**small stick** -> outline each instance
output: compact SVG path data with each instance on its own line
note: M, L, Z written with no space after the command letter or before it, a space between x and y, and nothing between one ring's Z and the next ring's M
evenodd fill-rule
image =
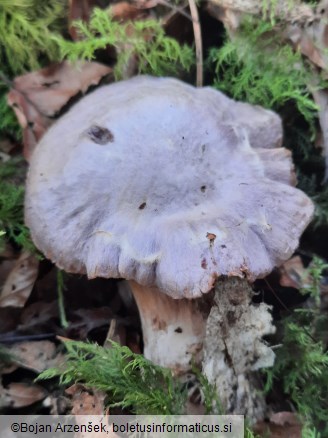
M195 0L188 0L192 19L194 33L196 52L196 87L203 87L203 49L202 44L201 29L198 12Z
M168 1L164 0L151 0L143 2L137 1L136 7L142 9L148 9L156 7L157 5L161 5L166 6L166 7L171 9L174 13L178 13L182 15L191 21L192 21L192 17L187 13L183 10L184 6L180 7L172 4Z
M64 283L63 273L61 270L57 270L57 284L58 302L60 321L61 325L64 329L68 328L69 324L67 320L65 311L64 300L63 292L65 288Z
M47 339L53 339L57 338L55 333L49 333L30 335L17 335L10 333L12 334L4 334L0 336L0 343L5 344L10 344L19 342L34 341L42 340Z

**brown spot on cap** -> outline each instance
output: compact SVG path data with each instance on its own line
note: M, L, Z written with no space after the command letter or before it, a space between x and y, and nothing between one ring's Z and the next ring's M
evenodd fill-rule
M146 207L147 203L146 205L146 202L143 202L143 203L139 205L139 209L142 210Z
M207 269L207 262L205 258L203 258L201 262L201 266L203 269Z
M207 231L206 237L211 243L214 242L214 241L216 238L217 237L216 234L208 232Z
M114 142L114 137L110 130L106 128L96 125L92 125L89 129L87 133L90 139L95 143L100 145L104 145L110 142Z

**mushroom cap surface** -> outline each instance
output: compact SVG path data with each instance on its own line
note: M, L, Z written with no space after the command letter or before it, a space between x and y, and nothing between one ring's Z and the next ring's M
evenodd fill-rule
M262 277L291 256L298 245L300 236L313 214L313 204L303 192L291 186L294 176L290 153L281 147L282 131L280 118L274 113L259 107L237 102L210 88L197 89L176 79L140 76L129 80L102 87L85 97L49 129L34 151L27 180L25 218L36 246L61 268L74 273L85 273L90 277L121 278L132 279L144 286L155 286L174 298L197 297L211 290L218 276L246 276L251 280Z

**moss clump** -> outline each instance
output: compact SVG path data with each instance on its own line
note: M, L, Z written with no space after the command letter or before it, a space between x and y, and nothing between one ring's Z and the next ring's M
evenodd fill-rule
M24 187L22 182L17 183L17 174L21 172L24 176L25 171L22 165L23 159L12 159L4 163L0 163L0 228L1 232L0 239L0 248L3 248L6 240L9 240L18 246L30 251L36 252L35 247L31 240L28 228L24 224L23 210L24 202ZM19 179L23 179L20 174Z
M65 362L61 368L54 368L47 370L40 374L37 380L59 377L61 385L66 385L80 382L92 389L98 389L107 393L110 401L109 407L120 407L141 415L179 415L185 413L188 396L187 389L188 383L184 382L173 376L171 370L154 365L142 355L133 353L129 348L112 342L110 348L104 348L98 345L76 341L64 341L67 352ZM223 414L218 398L216 388L210 385L205 376L201 374L199 370L194 369L194 374L199 384L199 388L203 396L206 414Z
M249 17L243 23L237 35L232 39L227 39L222 47L218 49L213 49L210 53L210 60L214 63L217 76L214 83L216 87L228 93L238 100L243 100L253 104L261 105L267 108L278 110L289 101L293 101L297 109L309 123L313 123L316 116L317 107L310 96L308 86L313 80L310 69L304 62L299 52L294 52L291 47L281 42L277 33L273 32L274 28L272 24L264 21L257 21Z
M8 106L6 98L6 94L7 90L5 87L1 87L0 83L0 136L5 135L9 136L17 140L21 140L22 135L22 131L17 119L12 109Z
M282 382L284 391L300 415L306 431L320 430L322 437L328 436L328 401L327 397L328 377L328 355L326 341L326 330L328 318L321 310L321 295L320 286L324 270L328 269L328 265L316 257L308 269L308 273L312 279L312 284L301 291L308 296L308 307L294 310L292 314L283 320L282 325L283 334L282 345L277 351L274 367L267 371L267 390L272 388L277 379ZM310 436L321 436L318 434Z
M21 140L21 130L12 109L7 105L6 96L8 89L8 84L4 83L1 76L11 79L18 75L28 71L37 69L48 63L59 59L59 50L57 45L51 37L64 28L67 5L65 0L48 0L41 2L34 0L2 0L0 4L0 136L9 135L17 140Z
M266 107L280 113L284 122L285 140L285 146L292 150L300 188L310 196L316 205L314 221L314 226L328 225L328 204L327 200L328 186L323 186L322 182L324 175L324 162L314 144L314 140L318 126L318 108L311 95L310 86L315 82L318 88L327 88L327 81L322 79L319 74L302 56L300 52L295 51L279 36L282 31L282 25L275 23L269 13L262 15L268 21L246 17L235 35L231 38L227 37L222 47L211 49L209 57L209 65L214 66L215 71L214 86L239 100ZM266 2L264 10L275 10L271 2Z
M117 54L117 60L114 71L117 79L122 78L124 70L132 56L137 59L137 69L139 74L146 73L161 76L176 74L180 69L189 70L194 62L194 54L193 49L185 45L181 45L173 38L166 36L161 23L155 20L149 20L121 23L114 20L108 11L95 8L88 24L78 20L74 25L82 39L76 42L68 41L60 36L54 38L60 49L61 57L74 61L81 59L91 60L96 58L97 50L104 49L108 46L115 47Z
M308 194L311 198L315 205L315 211L314 215L313 224L314 229L317 229L317 227L328 224L328 185L323 185L318 183L316 175L308 176L302 175L299 179L299 188Z
M113 343L111 348L107 349L95 344L86 343L75 341L66 341L65 345L67 352L66 360L62 369L49 369L41 374L37 379L47 379L58 376L60 377L60 383L65 385L80 382L91 388L101 390L108 393L111 407L119 406L125 409L129 409L137 413L158 414L180 414L186 403L186 394L179 382L174 379L170 370L156 366L142 356L131 352L129 348Z
M39 68L41 64L42 59L54 60L58 59L59 52L57 46L51 37L56 31L60 30L64 21L67 6L65 0L48 0L41 2L34 0L2 0L0 6L0 64L6 68L5 73L10 76L15 75L31 70Z

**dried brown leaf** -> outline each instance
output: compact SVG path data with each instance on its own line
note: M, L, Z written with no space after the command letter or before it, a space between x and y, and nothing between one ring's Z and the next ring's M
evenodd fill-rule
M113 314L112 310L108 307L103 307L99 308L83 309L78 309L72 312L70 328L69 329L68 336L72 335L71 331L75 332L73 333L75 338L78 332L78 337L82 339L87 338L91 331L97 328L104 326L109 325Z
M16 145L13 141L8 138L2 138L0 141L0 151L6 154L10 157L10 155L9 155L14 149Z
M311 268L312 262L306 270L301 259L299 256L295 256L283 264L279 269L280 274L280 278L279 282L281 286L286 287L292 287L297 289L310 290L314 284L314 280L309 272L309 268ZM320 287L321 305L323 309L327 308L328 304L328 282L327 278L324 274L320 283Z
M317 5L315 10L312 10L312 16L307 17L302 26L300 22L295 21L287 26L284 33L284 37L288 39L292 42L296 49L306 56L317 66L325 70L328 68L328 56L327 52L328 42L328 25L327 21L328 15L328 0L323 0Z
M79 384L75 384L68 388L65 392L72 397L72 415L103 415L105 410L104 405L104 400L106 395L100 391L93 391L86 389L83 385Z
M38 385L33 384L21 383L11 383L5 388L0 388L0 406L4 407L8 407L19 408L29 406L43 399L48 395L45 389Z
M36 257L28 252L23 252L19 258L17 259L13 268L7 278L2 290L0 301L0 307L6 307L10 306L17 307L23 307L29 297L38 274L38 270L39 262Z
M100 391L93 391L86 389L82 384L75 384L67 389L65 392L72 397L72 414L76 416L75 420L77 424L86 424L89 419L95 421L94 416L102 416L98 418L99 422L106 422L106 417L104 403L105 397L106 395ZM119 437L108 428L108 433L96 432L88 434L88 437L93 438L114 438ZM74 438L82 438L85 436L81 433L77 433Z
M263 421L256 424L254 431L262 437L279 438L301 438L302 434L302 427L297 417L294 413L290 412L281 412L271 415L269 423Z
M17 258L17 254L16 254L14 249L11 244L10 245L7 241L2 249L1 247L0 257L5 260L10 260L15 259ZM0 285L3 284L4 280L0 281Z
M301 438L301 426L293 426L289 425L285 426L280 426L264 422L262 422L257 424L254 428L255 433L257 433L260 437L281 438Z
M54 324L54 320L58 319L58 301L47 302L43 301L39 301L32 304L23 309L21 316L19 329L32 334L51 330ZM34 332L33 327L35 330Z
M295 256L290 259L283 264L279 269L281 274L280 281L280 285L284 287L292 287L298 289L300 289L310 285L311 283L311 279L304 266L302 260L299 256Z
M69 32L73 40L77 40L80 39L79 35L77 31L72 22L77 20L81 20L88 23L93 8L98 5L99 2L96 0L69 0Z
M19 122L23 129L24 155L28 159L35 146L49 126L53 123L54 119L64 107L68 104L71 99L79 93L85 94L90 86L97 85L102 78L111 74L112 70L111 68L101 64L93 62L80 62L75 65L72 65L65 61L16 78L15 79L12 88L8 95L8 104L13 107Z
M271 423L281 426L289 425L292 426L300 426L300 422L295 413L286 411L282 411L282 412L275 413L271 415L270 420Z
M14 356L16 365L25 368L29 369L37 373L39 373L49 368L58 366L64 359L63 354L57 354L57 352L55 344L46 340L41 341L33 341L17 343L9 348L10 353Z
M109 9L109 10L112 15L116 20L123 21L141 19L145 17L145 11L137 6L132 4L125 1L121 1L112 5Z
M1 262L0 267L0 287L3 285L8 277L8 276L14 267L16 262L15 258L7 259L4 257L5 259ZM3 257L2 253L1 252L1 257ZM1 293L0 295L1 297Z
M19 323L20 319L21 309L19 308L12 308L14 307L6 308L1 308L0 306L0 332L1 334L10 332L16 329L16 328Z

